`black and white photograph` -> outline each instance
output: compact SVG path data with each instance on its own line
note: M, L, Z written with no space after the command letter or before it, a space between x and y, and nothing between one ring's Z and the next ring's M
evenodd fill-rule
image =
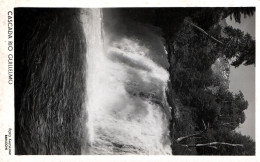
M192 7L114 8L36 8L16 7L14 11L14 68L15 150L15 155L255 155L255 7Z

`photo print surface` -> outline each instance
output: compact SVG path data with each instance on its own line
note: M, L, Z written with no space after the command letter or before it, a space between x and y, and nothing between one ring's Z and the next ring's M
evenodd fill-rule
M22 155L255 155L254 116L254 95L255 43L254 27L255 17L255 7L245 8L18 8L14 8L15 32L15 155ZM245 80L246 84L234 84L238 79ZM240 25L248 21L252 24L246 28ZM246 79L242 79L244 73L250 73ZM246 72L242 69L250 67Z

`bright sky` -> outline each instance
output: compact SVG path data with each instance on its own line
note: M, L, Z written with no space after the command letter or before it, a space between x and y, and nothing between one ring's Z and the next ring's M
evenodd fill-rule
M237 93L240 89L243 92L244 96L244 98L248 101L249 105L247 109L248 110L245 110L246 119L244 123L236 130L244 135L248 135L253 139L255 140L255 65L245 66L242 65L235 69L232 65L230 71L230 90ZM251 17L244 18L244 16L241 16L241 24L235 23L234 19L230 20L230 18L226 19L227 24L240 29L246 33L249 33L254 39L255 37L255 15Z

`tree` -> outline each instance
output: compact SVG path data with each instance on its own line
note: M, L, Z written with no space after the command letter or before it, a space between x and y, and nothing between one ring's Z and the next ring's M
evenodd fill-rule
M192 20L205 30L209 30L211 26L217 24L219 21L228 17L230 17L230 19L234 18L236 22L241 23L241 16L247 17L249 16L253 16L255 12L255 7L229 7L223 8L217 7L219 8L195 8L190 16L191 16Z
M204 125L204 130L197 133L191 134L177 138L175 141L180 145L188 149L192 148L196 148L199 154L216 155L254 155L255 153L255 143L253 140L246 136L241 135L240 133L232 132L225 128L220 130L210 129L209 124L206 125L204 121L202 121ZM196 142L192 144L186 142L189 138L194 138Z
M234 130L241 124L245 121L245 117L244 110L246 110L248 106L248 103L244 98L243 94L240 90L238 94L234 94L228 91L228 89L220 88L215 95L216 97L216 101L218 104L220 108L220 110L218 116L217 115L215 123L214 125L215 129L223 129L223 127L225 127L230 130Z
M206 148L216 150L217 147L221 150L241 150L242 143L229 141L223 138L218 140L217 138L212 135L223 128L228 134L246 120L245 119L245 115L243 111L247 108L247 103L244 99L242 92L235 94L228 91L229 84L228 79L229 76L230 66L227 60L232 58L235 55L244 49L245 45L242 31L230 29L230 35L223 37L221 31L223 30L219 25L215 25L206 31L189 20L185 21L179 32L175 34L175 39L167 42L172 42L167 49L172 55L169 59L170 64L171 62L170 74L172 86L183 105L195 108L194 109L195 116L194 120L198 130L203 128L202 120L210 124L211 128L207 133L201 133L201 132L185 135L178 138L175 141L184 147L189 148L194 147L198 150L205 150L203 154L207 154ZM196 143L192 143L182 144L188 139L195 138ZM228 49L226 45L233 44L233 49ZM209 87L218 87L214 93ZM233 54L225 53L225 50L232 50ZM238 45L240 39L243 40L242 45ZM222 151L216 151L214 154L223 153ZM215 69L211 67L214 63ZM220 64L217 60L222 60Z
M208 134L207 138L201 139L200 143L211 143L211 141L220 141L225 143L234 144L238 144L236 145L218 145L218 149L205 147L197 147L197 150L199 154L214 155L254 155L255 153L255 143L250 137L246 136L243 135L234 131L231 131L226 128L223 128L218 130L213 129L209 130L209 134Z
M223 14L222 18L225 18L229 16L231 20L234 16L235 21L239 23L241 23L241 18L242 14L245 18L248 16L253 16L255 11L255 7L232 7L228 8L224 8L223 10Z
M225 46L220 49L222 49L221 51L223 55L230 59L234 58L235 59L232 63L231 65L237 67L242 64L244 63L244 65L250 65L255 64L255 42L249 34L244 34L241 30L233 28L234 27L228 26L224 29L225 36L222 37L223 43L224 41Z

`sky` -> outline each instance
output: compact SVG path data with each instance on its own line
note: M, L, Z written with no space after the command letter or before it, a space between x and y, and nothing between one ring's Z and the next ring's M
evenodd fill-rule
M255 66L253 65L247 66L241 65L237 68L233 68L235 67L231 66L230 73L230 87L229 87L231 91L237 93L240 89L244 95L244 98L248 101L249 105L247 109L248 110L245 110L246 119L244 123L240 125L237 131L244 135L248 135L249 136L253 139L255 140ZM234 19L230 20L230 17L226 18L226 20L227 24L240 29L246 33L249 33L254 39L255 37L255 15L251 17L244 18L244 16L241 16L241 22L240 24L235 22Z

